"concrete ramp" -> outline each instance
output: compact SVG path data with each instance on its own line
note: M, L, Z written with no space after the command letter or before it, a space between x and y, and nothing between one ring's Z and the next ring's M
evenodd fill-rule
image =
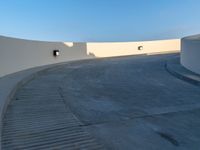
M17 91L7 110L3 123L3 137L2 135L3 150L33 150L31 149L39 150L43 149L54 150L93 150L97 149L122 150L198 150L200 146L200 90L199 86L194 85L173 75L166 70L166 62L173 60L179 61L179 54L166 54L164 55L158 55L146 56L146 55L88 60L79 61L60 65L42 72L34 79L26 84Z
M22 149L31 150L48 149L53 150L68 149L66 150L75 149L102 149L102 146L96 142L94 138L81 127L81 123L72 113L67 105L65 105L61 94L60 93L59 85L63 76L59 76L59 72L57 73L53 73L50 71L30 82L20 89L19 90L9 106L4 120L3 131L2 144L2 149L6 149L13 150L17 149L22 150Z

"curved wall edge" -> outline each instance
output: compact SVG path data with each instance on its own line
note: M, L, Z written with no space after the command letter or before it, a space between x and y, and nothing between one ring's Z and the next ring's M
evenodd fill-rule
M200 74L200 35L195 35L193 36L186 37L182 39L181 40L181 64L186 68L195 73Z
M13 73L27 69L40 66L75 60L87 59L91 58L104 57L123 56L128 55L134 55L152 53L159 53L173 51L180 51L180 39L168 40L153 41L137 42L114 42L96 43L74 42L54 42L38 41L26 40L0 36L0 77ZM53 50L60 50L60 56L56 57L53 56ZM137 50L139 46L143 46L141 50Z

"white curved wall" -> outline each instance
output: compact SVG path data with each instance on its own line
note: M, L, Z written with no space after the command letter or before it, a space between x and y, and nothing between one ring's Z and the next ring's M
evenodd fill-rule
M34 67L39 66L56 63L72 60L88 58L86 47L86 43L73 43L51 42L47 42L33 41L17 39L14 38L0 37L0 76L6 75L12 73L26 69ZM59 49L61 54L58 58L53 57L53 50L55 49Z
M183 38L181 41L181 64L185 67L193 72L198 73L196 74L200 74L200 35L195 35L197 36L192 36Z
M63 62L73 60L77 60L90 58L101 57L107 57L129 55L141 54L152 53L156 53L172 51L180 51L180 40L168 40L156 41L138 42L104 43L78 43L56 42L50 42L34 41L26 40L11 38L0 36L0 77L12 73L20 71L26 69L39 66ZM55 58L52 53L54 49L60 49L60 56ZM140 51L138 50L138 46L143 46L144 49Z
M180 40L178 39L174 39L176 40L164 40L154 41L136 42L124 42L106 43L87 43L87 49L88 53L92 53L93 54L97 57L110 57L114 56L133 55L143 54L158 53L164 53L174 51L180 51ZM138 50L138 46L143 46L143 50Z

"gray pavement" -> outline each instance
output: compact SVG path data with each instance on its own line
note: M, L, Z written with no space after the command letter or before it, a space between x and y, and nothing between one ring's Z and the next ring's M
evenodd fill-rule
M198 150L200 146L200 88L173 76L166 71L165 64L171 59L179 59L178 54L165 54L167 55L143 56L136 56L90 60L66 64L49 70L31 82L27 84L17 92L16 98L11 103L4 120L3 141L9 141L10 143L4 142L4 149L11 149L16 146L27 149L32 140L34 142L31 146L36 149L38 144L43 148L53 149L53 147L43 146L46 144L57 146L57 149L67 149L67 141L70 136L67 123L72 121L77 128L87 136L83 136L90 139L93 147L88 147L74 141L70 145L72 149L95 149L93 148L120 150L179 150ZM66 131L62 131L62 136L57 131L52 140L48 131L52 128L56 130L58 126L64 127ZM26 138L20 133L26 133ZM41 134L35 134L35 132L41 132ZM73 148L73 143L77 146ZM81 141L85 141L84 137ZM39 142L38 139L43 140Z
M180 65L180 60L176 58L172 59L170 59L166 64L166 68L168 71L168 72L177 77L180 78L180 79L195 85L200 86L200 75L193 72L185 68L184 66Z

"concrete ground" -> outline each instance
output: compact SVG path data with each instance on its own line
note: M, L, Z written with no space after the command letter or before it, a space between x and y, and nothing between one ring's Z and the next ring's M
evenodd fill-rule
M190 83L194 85L200 86L200 75L191 71L184 67L185 66L180 65L180 59L175 58L173 59L169 59L171 60L167 61L166 66L165 66L168 72L169 72L173 75L180 79Z
M69 121L73 121L74 125L80 128L78 132L83 132L86 138L94 141L91 148L72 141L76 146L70 145L72 149L92 149L97 147L101 149L126 150L200 150L200 87L181 80L167 72L164 64L171 59L179 59L179 54L165 54L167 55L143 56L136 56L90 60L67 64L51 69L23 87L18 93L9 108L4 121L3 139L4 143L4 149L11 149L16 147L16 145L22 149L26 149L30 148L28 144L32 141L32 134L36 132L36 129L44 130L49 133L49 126L56 129L60 121L66 129ZM51 149L54 147L46 147L42 145L55 143L57 142L48 137L38 146L37 139L41 140L43 135L37 135L37 138L34 137L36 148L47 148ZM26 116L22 120L15 118L26 115L26 112L32 114L33 118L28 118L32 123L30 129L26 127ZM66 145L59 146L59 140L63 140L61 134L56 132L55 137L58 141L56 145L58 149L63 149L67 147ZM21 133L26 132L26 138L30 138L29 141L24 142ZM32 124L39 121L43 128L36 127ZM12 136L12 131L16 134L15 130L19 130L20 136ZM18 116L15 113L21 109L23 113ZM45 111L50 107L51 113ZM21 128L17 129L16 124ZM62 117L67 122L63 122ZM58 123L55 128L54 123ZM32 143L31 148L35 148ZM64 135L66 142L68 140ZM47 121L51 119L50 123Z

